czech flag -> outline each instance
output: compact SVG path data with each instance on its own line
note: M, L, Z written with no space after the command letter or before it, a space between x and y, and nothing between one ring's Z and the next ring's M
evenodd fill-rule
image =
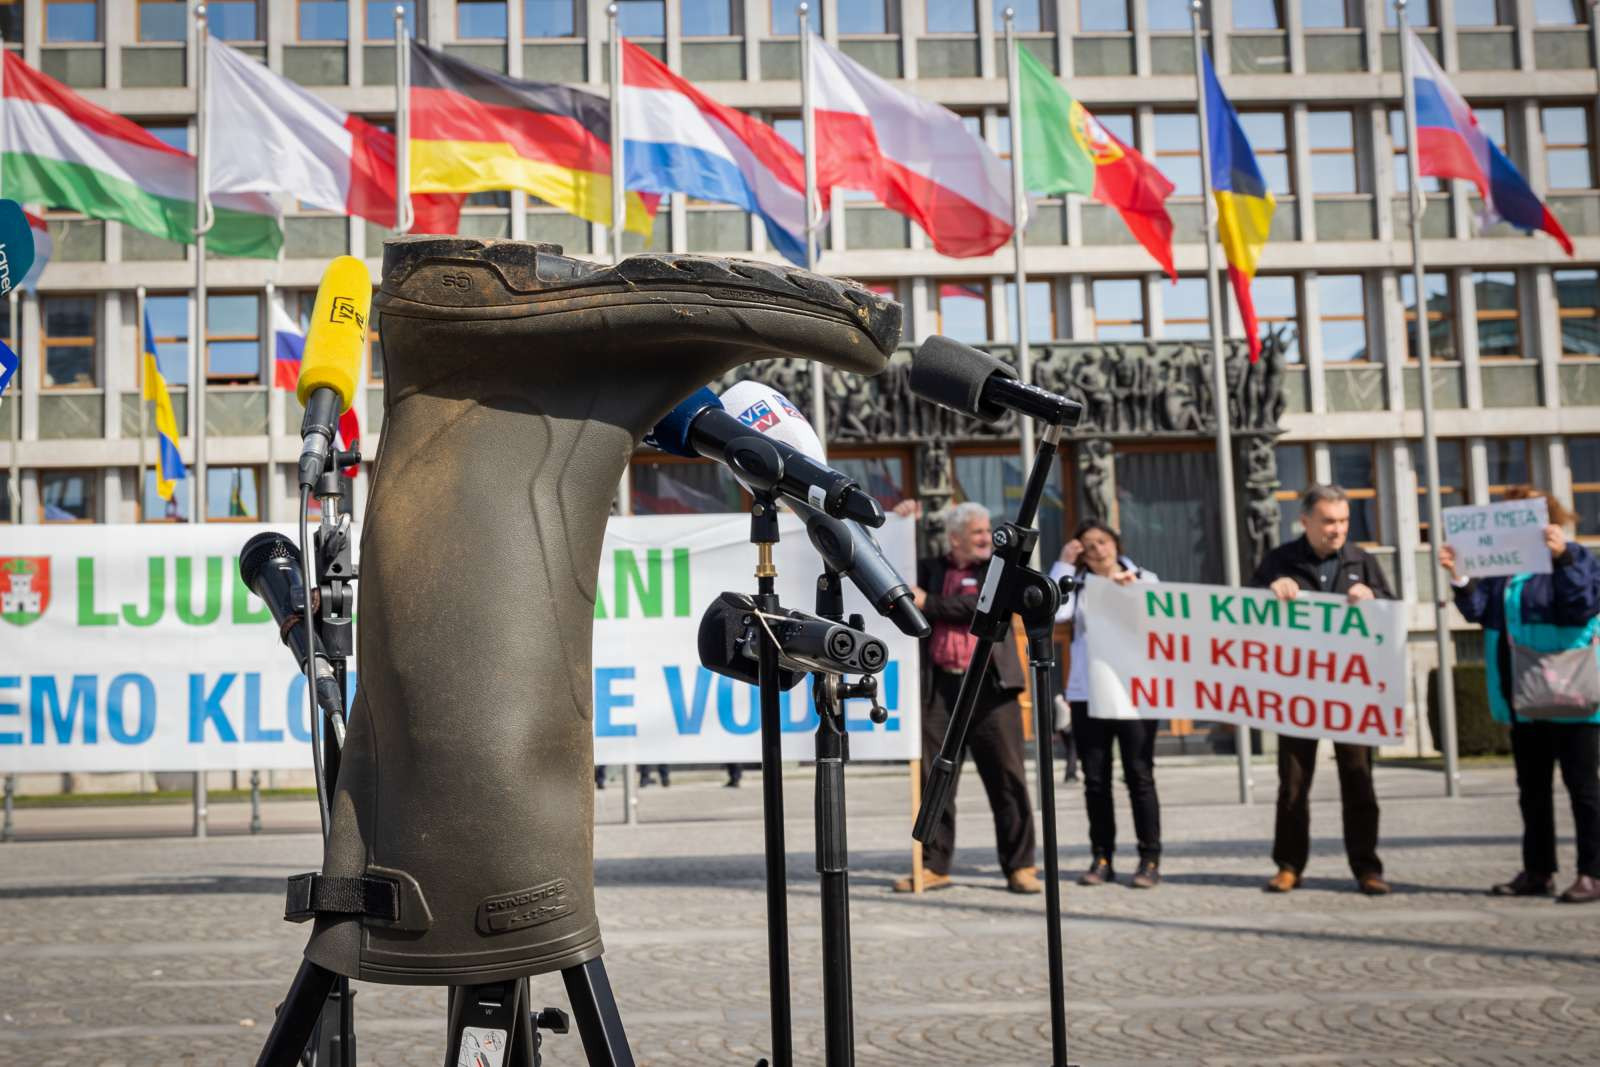
M156 485L159 496L164 500L172 501L176 482L188 476L179 451L176 418L167 384L160 369L152 327L147 309L143 325L143 355L144 369L143 398L153 404L157 442Z
M301 327L288 313L280 298L275 297L272 302L271 312L274 335L274 387L296 394L306 340ZM355 408L351 407L342 413L339 420L337 447L347 450L358 449L361 429ZM343 472L351 478L357 474L357 467L350 467Z
M1209 182L1217 205L1219 234L1229 269L1229 274L1248 342L1251 363L1260 358L1261 342L1250 288L1270 227L1276 202L1264 180L1233 106L1223 92L1208 53L1202 51L1205 79L1210 158Z
M1407 47L1410 53L1417 131L1418 171L1424 176L1465 180L1475 184L1491 219L1501 219L1526 231L1544 231L1554 238L1570 257L1575 248L1563 228L1501 150L1484 133L1466 102L1455 90L1416 34L1407 30Z

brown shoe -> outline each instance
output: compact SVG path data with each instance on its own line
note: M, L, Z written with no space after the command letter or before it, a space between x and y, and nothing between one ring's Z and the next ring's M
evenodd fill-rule
M1492 886L1489 892L1492 896L1509 897L1550 896L1555 890L1553 875L1536 876L1522 870L1510 881Z
M1131 882L1131 887L1138 889L1150 889L1155 887L1161 882L1157 860L1142 858Z
M1389 895L1392 891L1390 884L1385 881L1381 875L1369 874L1358 878L1358 887L1360 892L1369 896L1378 896Z
M922 872L922 883L924 891L940 889L950 886L952 880L948 874L943 874L924 868ZM914 891L913 877L908 875L896 881L893 885L893 891L899 893L909 893Z
M1094 886L1116 882L1116 876L1109 859L1102 857L1096 857L1084 874L1079 877L1077 881L1080 886Z
M1301 879L1297 873L1288 868L1282 868L1264 884L1263 891L1277 893L1289 893L1300 885Z
M1587 875L1580 875L1569 888L1558 897L1558 902L1565 903L1592 903L1600 900L1600 879Z
M1022 867L1007 873L1007 888L1009 892L1020 894L1036 894L1042 892L1043 886L1037 875L1035 867Z

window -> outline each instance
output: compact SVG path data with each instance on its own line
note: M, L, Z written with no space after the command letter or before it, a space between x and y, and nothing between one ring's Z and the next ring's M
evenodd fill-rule
M379 313L374 309L369 316L368 353L368 378L371 383L381 385L384 377L385 362L379 326Z
M770 24L772 33L779 36L796 35L799 20L798 7L799 0L771 0L770 11L771 20ZM808 14L808 24L813 33L822 34L821 5L820 0L814 0L810 4Z
M17 46L24 40L24 4L20 2L0 3L0 31L8 45Z
M1589 130L1589 111L1584 106L1543 107L1542 122L1548 172L1548 184L1551 189L1570 188L1589 188L1594 185Z
M1207 283L1204 277L1185 277L1170 285L1163 285L1161 289L1163 313L1163 339L1207 339L1210 335L1209 304Z
M298 8L298 36L301 41L344 41L348 39L348 0L300 0Z
M1490 503L1502 498L1507 490L1516 486L1530 484L1532 480L1529 462L1530 451L1526 439L1510 438L1490 438L1486 443L1487 448L1489 491Z
M1198 117L1192 111L1155 114L1155 150L1150 154L1161 170L1175 186L1173 195L1194 197L1202 194Z
M1292 195L1293 189L1290 174L1286 113L1281 112L1244 112L1239 115L1240 122L1263 177L1271 191L1278 196Z
M1536 24L1550 26L1568 26L1583 25L1587 23L1586 10L1589 5L1587 0L1536 0L1535 5Z
M1013 516L1030 472L1024 466L1014 447L1002 454L991 452L959 452L952 456L954 502L977 501L990 511L992 523L997 524ZM1064 514L1062 496L1062 464L1051 464L1041 498L1036 525L1040 532L1040 543L1056 553L1063 542Z
M1600 316L1596 313L1600 305L1600 271L1591 269L1557 270L1553 272L1561 328L1562 354L1569 356L1600 356Z
M230 294L207 294L206 363L208 381L217 382L254 382L260 379L260 295L256 293Z
M1319 334L1324 362L1348 362L1369 360L1371 356L1368 339L1364 279L1359 275L1319 275L1316 280L1319 309Z
M1190 3L1185 0L1144 0L1147 4L1147 17L1149 29L1153 31L1191 31L1192 20ZM1208 24L1203 17L1202 25L1203 31Z
M731 36L734 32L734 18L731 0L684 0L681 12L683 36Z
M1009 6L1014 12L1014 29L1018 32L1037 32L1048 28L1045 22L1045 16L1042 12L1043 0L994 0L994 24L996 29L1003 31L1004 25L1004 12Z
M1408 5L1408 25L1413 27L1438 25L1434 16L1434 0L1412 0ZM1382 5L1385 13L1385 25L1391 28L1398 26L1396 10L1392 0L1384 0Z
M1514 271L1494 271L1490 272L1475 272L1472 277L1476 302L1477 333L1480 357L1521 357L1522 351L1520 332L1517 276Z
M96 470L46 470L39 473L39 484L43 513L42 518L45 523L94 522L98 516L98 490L100 475Z
M1473 114L1484 133L1491 140L1509 157L1514 156L1506 138L1506 113L1504 107L1496 105L1485 105L1473 107Z
M1404 194L1409 190L1409 167L1406 149L1406 128L1403 110L1395 109L1389 112L1389 127L1392 156L1392 169L1395 192ZM1438 193L1444 188L1440 178L1423 176L1421 180L1424 193ZM1409 223L1409 215L1405 219Z
M977 6L974 0L926 0L926 28L928 33L958 33L975 34L977 30Z
M1277 331L1284 331L1287 343L1286 358L1292 362L1300 362L1298 294L1294 277L1289 275L1256 276L1251 287L1258 320L1259 336L1263 338Z
M416 0L403 0L397 4L396 0L365 0L365 38L372 41L392 41L394 37L394 12L397 5L404 8L405 25L407 34L414 38L416 33Z
M152 295L146 297L145 304L156 346L157 357L162 374L169 386L187 385L189 381L189 367L190 299L188 295Z
M532 38L548 38L576 36L578 31L577 0L523 0L524 24L523 28L524 36Z
M1148 336L1142 279L1098 279L1093 281L1091 291L1096 339L1103 340L1136 339Z
M629 464L632 512L637 515L722 513L742 511L745 507L745 498L740 485L723 464L692 460L676 460L671 457L652 456L638 459Z
M1508 21L1500 10L1501 0L1455 0L1456 24L1460 27L1482 27L1498 25Z
M1030 280L1027 285L1028 321L1028 338L1030 344L1041 344L1057 338L1054 313L1052 287L1049 280ZM1005 284L1005 296L1011 341L1019 340L1018 316L1015 280L1008 280Z
M1234 0L1234 28L1240 30L1279 30L1284 28L1284 20L1281 0Z
M850 457L830 453L829 464L858 483L888 511L907 498L906 472L909 466L905 455L881 455Z
M839 34L846 35L884 34L890 32L888 5L886 0L851 0L851 2L839 4L837 13ZM820 3L814 3L813 7L820 8ZM1020 17L1017 24L1021 27Z
M507 33L507 0L457 0L457 36L462 39L505 40ZM625 13L630 4L624 2L620 6Z
M1085 32L1127 32L1131 30L1131 21L1127 2L1099 2L1079 5L1080 29Z
M1330 465L1333 482L1344 489L1350 498L1350 517L1349 540L1369 546L1380 541L1379 503L1377 493L1377 474L1373 446L1368 443L1336 443L1329 446Z
M208 27L214 36L224 41L257 41L265 38L260 29L257 0L211 0L207 4Z
M1430 359L1455 360L1457 356L1454 310L1449 279L1447 275L1430 273L1424 275L1424 288L1426 295L1426 316L1430 341ZM1416 302L1414 276L1409 272L1400 276L1400 287L1406 322L1408 359L1416 359Z
M1292 444L1275 446L1277 474L1280 486L1274 495L1278 503L1280 519L1280 542L1287 542L1299 537L1303 531L1300 519L1300 496L1310 483L1309 472L1308 451L1305 445Z
M183 152L188 152L188 129L186 125L163 125L149 124L142 127L149 133L164 144Z
M1137 148L1136 124L1132 112L1106 112L1094 111L1093 116L1101 126L1128 146Z
M258 469L251 467L212 467L207 468L206 501L206 516L208 521L258 521L260 516L258 489Z
M1567 439L1567 452L1572 484L1573 505L1578 517L1578 533L1582 536L1600 536L1600 437L1573 437Z
M189 11L185 0L139 0L137 15L137 32L139 41L167 41L182 42L187 40Z
M1436 444L1439 470L1441 508L1467 504L1465 474L1466 469L1466 443L1459 440L1437 440ZM1410 455L1411 468L1415 478L1419 520L1418 525L1420 542L1425 545L1431 543L1429 506L1428 501L1428 473L1422 442L1411 441L1406 444Z
M986 281L973 279L946 279L939 283L939 308L940 332L956 340L966 343L981 343L991 339L989 324L988 287Z
M1303 26L1307 29L1327 29L1354 28L1361 26L1360 8L1364 6L1359 0L1301 0Z
M140 496L140 507L139 518L141 522L186 522L191 513L190 496L193 475L174 482L173 496L170 501L162 498L157 489L157 475L153 459L149 459L145 472L143 487ZM147 455L154 457L153 447Z
M97 0L46 0L44 15L44 38L46 42L57 43L95 42L99 40L99 13Z
M1313 191L1318 194L1348 194L1360 191L1354 116L1351 111L1313 111L1308 115Z
M43 386L47 388L89 388L96 385L97 356L97 299L92 296L53 296L42 298L43 346L45 356Z
M18 521L12 503L9 470L0 470L0 524L6 524Z
M621 34L626 37L665 37L665 0L621 0L618 4L618 23ZM699 6L708 6L708 0L699 0Z

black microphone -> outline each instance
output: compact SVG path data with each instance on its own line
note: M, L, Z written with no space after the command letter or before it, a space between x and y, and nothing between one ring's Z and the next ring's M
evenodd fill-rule
M905 634L921 639L931 634L931 626L916 605L911 589L885 557L879 544L869 531L853 520L833 518L802 502L792 500L789 504L806 523L808 534L815 548L831 568L849 579L880 614L889 619Z
M307 601L301 570L302 557L296 546L284 535L269 531L256 535L246 543L239 557L240 574L247 587L265 603L279 627L283 643L289 648L301 670L305 674L307 658L305 620ZM330 716L343 714L343 697L331 664L318 647L314 656L315 691L319 707Z
M1082 404L1018 380L1016 371L992 355L937 334L921 344L913 355L909 382L912 392L922 398L991 424L998 422L1008 408L1055 426L1070 427L1076 425L1082 414Z
M672 410L644 438L645 443L667 453L688 457L701 456L722 462L756 489L774 490L791 499L806 502L834 518L849 518L876 528L886 521L882 506L850 477L813 459L784 442L765 436L728 413L715 393L702 387Z

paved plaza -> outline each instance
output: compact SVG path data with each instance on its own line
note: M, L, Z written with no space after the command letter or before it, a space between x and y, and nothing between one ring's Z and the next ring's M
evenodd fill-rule
M1314 853L1305 888L1285 898L1265 895L1275 770L1258 763L1256 805L1238 807L1231 761L1159 766L1167 847L1164 886L1150 893L1119 886L1065 889L1068 1016L1072 1057L1079 1064L1584 1065L1600 1063L1600 908L1489 899L1483 888L1516 870L1520 827L1510 768L1468 769L1463 800L1444 800L1438 773L1382 767L1383 856L1397 893L1377 900L1353 894L1340 843L1336 775L1328 764L1318 774ZM216 805L208 841L156 835L185 828L187 807L19 810L19 842L0 846L0 1064L126 1065L251 1064L297 963L307 929L282 922L283 878L319 862L314 806L296 801L265 806L268 833L245 835L246 805ZM1007 895L995 864L988 810L970 768L963 782L956 886L915 899L890 893L889 882L908 868L909 789L902 771L858 766L849 782L858 1063L863 1065L1045 1065L1050 1058L1041 898ZM720 777L679 775L671 789L642 791L639 825L623 825L620 781L598 795L597 880L608 967L640 1065L752 1065L768 1048L759 774L747 774L743 790L721 789ZM809 771L790 768L786 799L797 1062L822 1063L820 950ZM443 1060L443 991L360 984L356 1005L362 1063L439 1065ZM1082 795L1074 786L1059 798L1065 870L1075 874L1087 860ZM582 1064L577 1035L547 1039L546 1064ZM535 979L534 1002L565 1005L558 977ZM1561 810L1563 881L1572 866L1570 817Z

